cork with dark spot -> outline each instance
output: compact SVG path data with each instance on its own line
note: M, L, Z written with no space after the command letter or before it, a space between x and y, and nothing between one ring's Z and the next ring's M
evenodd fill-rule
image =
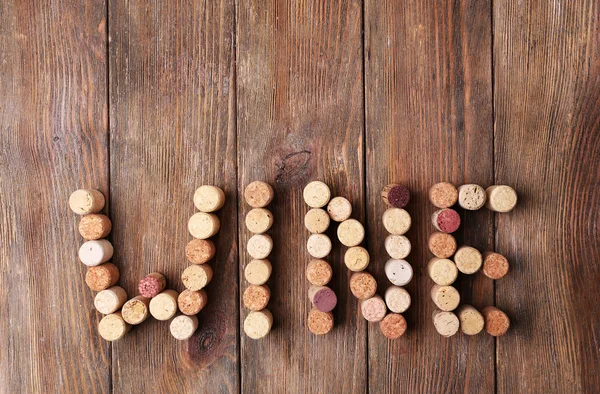
M106 215L100 214L89 214L82 217L78 227L80 235L86 240L96 240L104 238L110 234L112 226L110 219Z
M440 208L448 208L456 204L458 197L458 192L456 188L451 184L446 182L442 182L433 185L429 190L428 195L430 201L435 207Z
M456 231L460 226L461 220L459 215L456 211L452 209L447 208L435 211L432 216L432 223L435 228L439 231L445 233L452 233Z
M474 184L467 184L459 187L458 190L459 195L458 200L459 205L464 209L469 210L477 210L481 208L485 205L487 198L486 192L481 186Z
M324 286L311 286L308 291L308 295L311 302L315 308L323 312L329 312L333 310L337 304L337 297L334 291L328 287Z
M429 249L433 255L439 258L448 258L452 256L456 251L457 247L457 243L455 238L450 234L445 233L436 231L430 235L428 241L428 245Z
M203 290L192 290L186 289L180 293L177 300L179 310L186 315L196 315L206 306L207 302L207 293Z
M508 330L510 326L510 319L504 312L497 308L493 306L489 306L484 308L481 312L484 318L485 322L485 329L487 333L495 337L504 335Z
M123 319L129 324L136 325L141 323L146 320L149 315L149 305L150 299L142 296L137 296L132 299L128 300L122 307L121 311Z
M362 271L364 272L357 272L353 274L350 279L350 288L352 293L357 299L362 300L367 299L375 295L377 288L377 283L374 277L370 273Z
M430 292L431 298L434 303L440 310L445 311L452 311L457 308L460 302L460 294L454 287L450 286L441 286L436 284L432 288Z
M346 198L338 196L334 198L328 203L327 207L327 211L331 219L337 222L342 222L350 218L352 211L352 206L350 202Z
M404 208L408 203L410 199L410 193L409 188L403 185L393 184L389 184L384 187L381 193L381 196L384 202L391 207L398 208Z
M495 280L499 279L503 277L508 273L509 269L509 263L506 257L498 253L488 251L483 253L483 266L482 270L484 274L489 278Z
M311 208L306 214L304 220L305 226L307 230L311 233L321 233L325 232L328 228L330 224L330 217L328 213L324 210L320 208Z
M382 333L389 339L396 339L400 337L405 333L407 328L407 324L405 318L400 314L392 313L388 313L379 323Z
M274 196L274 192L272 188L268 183L260 181L254 181L247 186L244 191L244 197L247 204L254 208L264 208L273 200Z
M308 280L312 285L319 286L325 286L331 280L333 272L330 264L325 261L321 259L312 259L309 263L306 269L306 276Z
M120 275L118 268L114 264L110 263L105 263L97 266L91 267L87 270L85 278L85 282L91 290L96 291L101 291L113 286L116 285L119 279Z
M246 227L251 233L257 234L261 234L269 230L273 224L274 220L273 215L268 209L264 208L254 208L247 213L245 221ZM328 215L326 215L328 220Z
M194 264L203 264L211 260L214 256L216 252L216 247L211 240L194 239L186 245L186 256L189 261Z
M268 286L264 285L256 286L258 285L249 285L246 289L243 294L243 300L245 307L253 311L259 311L263 309L267 306L270 299L270 290Z
M322 312L314 308L309 312L308 321L308 327L311 332L316 335L323 335L329 333L333 329L334 325L334 318L332 312Z
M161 274L157 272L154 272L147 275L147 276L140 280L138 287L138 292L143 296L147 298L153 298L164 290L166 286L166 278Z

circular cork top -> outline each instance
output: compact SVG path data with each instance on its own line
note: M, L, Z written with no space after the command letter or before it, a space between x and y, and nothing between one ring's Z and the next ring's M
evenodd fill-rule
M101 291L113 286L118 282L120 274L118 268L114 264L110 263L105 263L100 265L89 268L86 273L85 281L89 288L94 291Z
M179 315L172 320L170 324L170 331L173 337L178 340L186 340L190 338L198 328L198 320L196 316Z
M399 208L389 208L384 212L383 217L383 224L385 228L390 234L397 235L403 235L410 229L411 225L411 218L409 213L403 209Z
M156 319L162 321L168 320L172 318L176 314L178 307L177 303L178 293L173 290L165 290L150 300L149 309L152 316Z
M370 256L368 252L365 248L359 246L355 246L348 249L345 253L344 258L344 262L348 269L355 272L362 271L368 267L370 260Z
M78 252L78 257L83 264L90 267L99 265L110 260L113 255L113 245L107 240L102 239L98 240L90 240L82 244Z
M429 249L433 255L439 258L448 258L452 256L456 251L457 245L455 238L450 234L439 232L436 231L430 235L428 241L428 245Z
M375 295L377 288L377 283L374 277L370 273L366 272L357 272L351 275L350 282L350 288L352 293L357 299L362 300L370 298Z
M486 191L487 198L486 207L491 210L496 212L503 213L510 212L516 206L517 202L517 195L514 189L509 186L503 185L495 185L487 188Z
M503 277L508 273L509 269L509 263L506 257L500 254L493 252L485 252L483 256L483 273L489 278L495 280L499 279Z
M205 185L198 187L195 192L193 197L193 201L195 206L199 211L208 213L216 211L222 208L225 202L225 195L222 189L218 187L209 185Z
M365 235L365 231L363 226L358 220L354 219L348 219L343 222L338 226L337 233L338 238L341 243L346 246L350 247L359 245L363 240Z
M510 319L504 312L497 308L492 306L490 306L483 308L482 313L484 317L485 323L485 329L487 333L493 336L501 336L505 334L508 330L510 326Z
M450 337L454 335L458 332L460 324L458 317L454 313L447 311L435 311L433 317L434 326L437 332L441 335L445 337Z
M244 271L245 278L250 284L257 285L261 285L267 282L271 275L272 271L272 267L269 261L265 259L258 260L254 259L249 262L246 267Z
M180 293L177 300L178 307L181 312L186 315L195 315L199 313L206 305L208 300L207 293L203 290L194 291L186 289Z
M390 286L385 293L385 301L387 306L390 310L395 313L402 313L406 311L410 307L411 303L411 297L407 290L401 287L395 286Z
M308 292L309 298L316 309L323 312L329 312L333 310L337 304L337 297L334 291L328 287L324 286L311 286Z
M109 341L113 341L121 339L125 334L129 331L130 327L124 320L120 313L114 313L103 317L99 323L98 327L98 331L100 335L104 340Z
M136 325L141 323L146 320L149 315L149 299L141 296L136 297L127 301L123 306L121 311L123 319L129 324Z
M342 222L350 218L352 211L352 206L350 202L346 198L342 197L336 197L331 200L327 206L327 211L331 219L337 222Z
M392 207L397 208L404 208L408 203L410 199L410 193L409 188L403 185L391 184L385 187L382 192L382 197L385 203Z
M330 223L330 219L329 215L325 210L318 208L313 208L308 211L305 216L304 220L305 226L309 232L314 233L321 233L325 232L328 228Z
M109 235L111 230L112 226L110 219L106 216L101 214L89 214L82 217L78 227L80 234L84 239L89 240L95 240L99 239L104 238Z
M442 209L435 212L432 216L432 222L435 228L439 231L445 233L452 233L456 231L460 226L461 220L459 214L455 210L451 209Z
M384 301L381 297L376 295L368 299L361 301L361 312L363 316L367 321L374 322L378 322L382 320L385 316L387 312L387 308Z
M262 208L267 206L273 200L274 196L274 192L272 187L268 183L260 181L254 181L247 186L244 191L244 197L247 204L254 208Z
M124 304L127 299L127 295L124 289L118 286L114 286L108 289L103 290L96 294L94 301L94 305L97 311L103 314L107 315L112 313L116 311Z
M202 212L198 212L193 215L189 220L188 225L188 229L190 233L194 238L201 239L205 239L209 238L213 236L219 231L220 227L220 223L219 219L215 214Z
M249 231L255 234L261 234L269 230L273 223L273 215L268 209L262 208L254 208L247 213L245 221L246 226Z
M312 234L308 239L307 244L307 248L308 252L312 257L317 258L323 258L327 256L331 251L332 246L331 241L326 235L322 234Z
M250 255L253 259L264 259L268 257L271 252L273 247L273 243L272 239L269 235L265 234L254 234L248 241L247 246L247 250Z
M308 281L313 285L319 286L323 286L330 282L333 274L332 268L326 261L319 259L313 259L308 263L306 270L306 276Z
M105 199L103 194L97 190L87 189L81 189L71 193L69 200L69 205L72 211L79 215L83 215L92 213L96 213L102 210L105 204Z
M267 305L270 299L270 290L268 286L264 285L251 285L246 288L243 294L243 300L245 307L253 311L258 311L264 309Z
M404 260L394 259L389 259L385 265L385 272L388 279L391 283L397 286L403 286L409 283L412 279L413 275L413 271L412 267L408 262Z
M384 242L385 248L390 257L396 259L404 259L410 254L411 250L411 243L409 239L405 236L401 235L388 235Z
M469 305L463 305L458 309L457 313L460 323L460 328L463 333L467 335L475 335L479 333L483 330L484 326L484 319L482 314L473 307Z
M187 267L183 272L181 278L184 285L187 289L192 290L200 290L206 286L211 280L213 276L213 272L211 267L207 264L202 265L192 265Z
M388 313L380 322L380 328L384 336L390 339L397 339L405 333L407 328L407 324L405 319L402 315L394 313Z
M319 208L323 207L328 204L331 194L329 187L324 183L320 181L313 181L306 185L303 191L303 196L305 203L309 206L313 208Z
M263 338L268 335L271 329L273 321L273 317L270 311L266 309L260 311L256 311L250 312L244 321L244 331L249 338L255 339L259 339Z
M455 263L448 259L442 259L434 257L429 262L427 266L427 271L431 279L437 284L443 286L452 285L450 284L454 283L458 276L458 270Z
M311 332L316 335L323 335L329 333L333 329L334 325L334 318L332 312L322 312L314 308L309 312L308 321L308 327Z
M186 256L189 261L194 264L203 264L211 260L214 256L216 252L216 248L214 244L211 240L199 239L194 239L186 245Z
M461 246L456 252L454 257L454 261L459 271L465 274L473 274L477 272L481 267L483 262L481 253L476 249L472 247L466 246Z
M162 292L166 286L166 279L162 274L158 273L152 273L141 279L138 285L138 292L143 296L147 298L152 298Z
M435 285L431 290L431 297L433 301L440 310L445 311L452 311L457 308L460 302L460 294L454 287L450 286L443 286Z
M463 208L467 210L477 210L481 208L485 205L487 198L485 190L481 186L474 184L467 184L459 187L458 190L459 195L458 200L459 205Z
M457 202L458 198L458 191L451 183L442 182L433 185L430 189L428 194L430 202L437 208L448 208L452 206Z

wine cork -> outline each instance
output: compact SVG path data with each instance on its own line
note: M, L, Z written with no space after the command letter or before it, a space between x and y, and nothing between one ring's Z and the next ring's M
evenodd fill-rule
M435 257L429 261L427 267L427 271L429 276L437 285L444 286L450 285L455 282L458 276L458 270L455 263L448 259L442 259Z
M324 286L311 286L308 291L308 295L311 302L316 309L322 312L329 312L333 310L337 304L337 297L334 291L328 287Z
M436 207L441 209L448 208L452 206L457 202L458 198L458 191L451 183L442 182L433 185L430 189L428 194L430 202Z
M517 195L514 189L509 186L503 185L495 185L487 188L486 191L487 201L485 206L490 210L497 212L502 213L510 212L516 206L517 202Z
M218 187L210 185L203 185L196 189L193 197L193 201L195 206L199 211L207 213L213 212L218 210L222 208L225 202L225 195L222 189Z
M483 261L481 253L476 249L472 247L466 246L461 246L456 252L454 256L454 261L459 271L465 274L474 274L481 268Z
M124 289L118 286L113 286L96 294L94 301L94 305L97 311L102 314L107 315L112 313L120 309L123 304L127 301L127 295Z
M499 279L503 277L508 273L509 267L509 263L507 259L503 255L493 252L485 252L483 255L483 273L489 278L494 280Z
M348 219L343 222L338 226L337 233L338 238L341 243L346 246L349 247L357 246L364 240L365 232L363 225L357 220L353 219Z
M254 259L249 262L244 271L245 278L250 284L257 285L261 285L267 282L271 275L272 271L272 267L269 261L265 259L258 260Z
M207 294L204 290L200 290L194 291L186 289L180 293L177 300L178 307L181 312L186 315L195 315L199 313L206 305L208 300Z
M460 323L460 328L463 333L467 335L475 335L479 333L483 330L484 326L484 320L483 316L477 309L472 306L468 305L463 305L459 307L456 313L459 319Z
M129 324L136 325L141 323L146 320L149 315L149 307L150 299L142 296L137 296L132 299L128 300L123 306L121 311L123 319Z
M489 306L484 308L481 312L484 318L485 322L485 329L487 333L495 337L504 335L510 327L510 319L504 312L497 308L493 306Z
M322 312L314 308L309 312L308 321L308 327L311 332L316 335L323 335L329 333L333 329L334 325L334 318L332 312Z
M149 273L145 278L141 279L138 285L138 292L143 296L147 298L152 298L162 292L166 287L166 278L161 274L157 272Z
M105 263L97 266L91 267L87 270L85 278L85 282L91 290L96 291L101 291L107 289L112 286L116 285L119 279L120 275L118 268L114 264L110 263Z
M176 314L178 307L177 301L178 293L174 290L170 289L162 292L154 297L150 301L149 307L150 313L156 320L163 321L171 319Z
M312 234L308 239L307 244L307 248L308 252L312 257L320 259L326 257L331 251L332 246L331 241L327 235L323 234Z
M180 315L172 320L169 327L172 335L175 339L180 340L187 340L194 334L198 327L198 320L196 316Z
M325 232L328 228L330 223L330 217L328 213L324 210L319 208L313 208L308 211L305 216L304 220L305 226L309 232L314 233L321 233Z
M101 214L89 214L82 217L78 227L81 236L86 240L97 240L105 237L109 235L111 230L112 226L110 219L106 216Z
M370 256L368 252L365 248L359 246L355 246L348 249L345 253L344 258L344 262L348 269L355 272L363 271L369 264L370 260Z
M410 199L410 192L408 188L403 185L393 184L389 184L384 187L381 193L381 196L385 204L391 207L396 208L404 208L408 203Z
M274 196L274 190L268 183L260 181L254 181L245 188L244 195L247 204L254 208L263 208L267 206L273 200Z
M103 208L105 204L105 197L101 192L91 189L80 189L72 193L69 199L69 204L72 211L80 215L85 215L100 212Z
M385 228L390 234L397 235L403 235L410 229L411 225L411 218L408 212L403 209L399 208L389 208L384 212L383 217L383 224Z
M114 250L112 245L107 239L102 239L98 240L92 240L84 242L81 246L78 253L79 258L82 263L90 267L99 265L108 261L112 258Z
M360 305L362 314L365 319L370 322L378 322L382 320L385 316L387 312L387 308L385 303L381 297L376 295L366 300L362 300Z
M411 245L410 241L406 236L400 235L388 235L384 242L385 248L389 256L394 259L403 259L407 257L410 253L411 249Z
M264 259L268 257L271 252L273 247L273 243L272 239L269 235L265 234L254 234L248 241L247 246L247 250L250 256L254 259Z
M261 234L269 230L273 224L273 215L268 209L262 208L254 208L250 210L246 216L245 222L247 229L251 232L255 234Z
M385 302L388 308L391 311L395 313L402 313L406 311L410 307L411 303L411 297L407 290L401 287L395 286L390 286L385 293Z
M434 212L432 216L432 223L436 230L445 233L453 233L459 228L461 221L459 214L455 210L451 209L441 209Z
M195 213L189 220L188 225L189 232L194 238L201 239L206 239L216 235L220 228L220 223L219 219L215 214L202 212Z
M310 261L306 269L306 275L307 279L312 285L319 286L324 286L330 282L333 273L332 268L326 261L319 259L315 259Z
M384 270L389 281L393 284L397 286L403 286L409 283L412 279L413 275L413 271L412 267L408 262L404 260L394 259L390 259L386 262Z
M267 306L270 299L270 290L268 286L264 285L256 286L258 285L251 285L243 292L243 300L245 307L253 311L258 311L263 309Z
M469 210L477 210L481 208L485 205L487 199L486 192L481 186L474 184L467 184L459 187L458 190L458 202L460 206L464 209Z
M124 321L120 311L103 317L99 323L98 328L98 333L104 340L109 341L115 341L120 339L128 333L132 326L128 324Z
M268 309L264 309L260 311L253 311L248 314L244 321L244 331L249 338L255 339L259 339L263 338L268 335L271 329L273 322L273 317L271 313Z
M439 258L448 258L452 256L456 251L457 245L455 238L450 234L445 233L441 232L435 232L430 235L428 241L428 245L429 249L433 255Z
M313 181L306 185L303 191L303 196L305 203L309 206L313 208L319 208L323 207L328 204L331 194L329 187L324 183L320 181Z
M194 264L203 264L211 260L215 256L216 250L215 244L211 240L199 239L194 239L186 245L186 256L189 261Z
M394 313L389 313L380 321L379 325L383 335L390 339L397 339L405 333L407 328L407 324L405 319L402 315Z
M356 272L351 276L349 285L352 293L357 299L362 300L370 298L375 295L377 288L377 283L374 277L370 273L366 272Z
M455 310L458 306L460 302L460 294L454 287L450 286L441 286L436 284L432 288L430 292L431 297L434 303L440 310L445 311L451 311Z
M460 325L459 319L453 312L436 310L433 314L433 320L434 326L437 332L441 335L445 337L450 337L454 335L458 332Z
M183 272L181 277L184 285L187 289L195 291L203 289L211 280L213 276L213 269L207 264L202 265L192 265L187 267Z
M328 203L327 207L327 211L331 219L337 222L342 222L350 218L352 211L352 206L350 202L346 198L342 197L335 197Z

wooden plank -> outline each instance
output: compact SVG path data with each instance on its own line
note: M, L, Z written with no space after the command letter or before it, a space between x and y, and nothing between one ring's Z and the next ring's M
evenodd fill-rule
M600 391L600 380L597 367L600 363L598 289L600 245L597 233L600 175L598 168L600 163L600 6L598 1L539 2L501 0L494 2L494 50L496 141L496 182L514 185L521 198L517 209L508 215L497 215L497 248L512 260L513 273L497 284L497 304L511 316L514 329L497 341L498 377L498 393L530 392L551 392L588 393Z
M106 3L95 0L84 2L34 1L0 1L0 196L0 317L0 392L75 392L86 386L89 392L110 392L110 345L98 338L96 327L100 317L93 308L93 294L84 283L85 267L76 257L81 241L77 228L79 217L69 210L68 201L70 192L85 186L108 192L107 105L106 80Z
M409 331L400 339L389 341L381 333L377 324L369 326L369 386L371 392L494 392L494 339L485 334L472 337L460 335L445 339L435 332L431 318L434 306L428 294L432 284L424 268L431 255L427 248L427 236L434 231L430 219L434 207L428 202L427 191L435 182L448 181L458 185L469 182L489 186L493 181L493 139L491 67L491 8L489 2L433 2L418 0L403 2L365 0L365 72L367 168L367 207L369 246L373 256L371 270L377 277L381 294L390 285L384 273L384 264L388 257L382 241L388 235L380 222L385 206L378 194L386 183L396 182L408 185L412 193L412 200L407 209L412 214L413 226L408 234L414 249L408 259L415 269L414 280L407 286L414 303L405 315L409 324ZM464 223L458 235L458 240L482 250L493 248L493 216L485 210L461 214ZM479 275L472 277L461 276L458 283L463 302L482 307L493 303L493 283Z
M204 392L208 386L211 392L239 392L238 349L238 277L237 262L235 90L234 69L234 0L195 2L165 0L154 2L132 1L110 3L110 97L111 173L116 261L123 270L124 287L130 295L135 295L137 281L149 271L160 271L166 275L170 287L183 291L180 274L189 264L185 256L185 245L191 238L187 230L188 219L195 211L192 198L195 189L202 184L215 184L226 190L227 202L220 212L221 230L215 240L218 252L212 263L215 275L208 288L209 306L199 314L200 328L189 342L178 342L170 335L168 322L147 321L114 346L115 369L113 375L114 392Z
M363 221L363 121L361 11L361 1L317 1L291 2L282 0L254 1L238 1L237 40L239 181L240 243L240 271L250 261L245 245L249 237L242 220L248 210L242 195L244 187L253 180L266 180L274 186L276 198L271 207L276 222L272 231L275 245L271 258L274 269L270 282L272 297L269 306L274 315L275 325L269 336L256 342L241 332L242 392L364 392L366 388L366 328L348 288L349 274L342 261L342 251L337 245L329 258L335 272L332 286L340 298L335 312L336 328L329 335L316 337L307 330L306 321L310 307L307 294L308 284L304 272L309 256L305 247L308 235L303 223L306 207L302 198L303 186L311 180L320 179L332 186L334 195L344 195L354 202L355 217ZM242 305L240 325L248 313ZM242 274L240 291L248 286ZM330 228L329 236L335 237L335 229Z

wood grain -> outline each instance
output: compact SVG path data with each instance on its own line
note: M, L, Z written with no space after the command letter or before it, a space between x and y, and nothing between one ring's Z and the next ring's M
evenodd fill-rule
M333 187L333 195L343 195L354 203L354 218L364 220L363 123L361 16L361 1L316 1L292 2L281 0L258 1L244 0L238 2L237 33L238 116L238 157L239 218L243 218L249 208L242 198L243 188L253 180L265 180L274 186L276 196L270 207L276 221L271 231L276 246L272 254L273 274L269 283L272 293L270 305L275 323L270 336L258 341L247 338L242 331L241 344L242 392L304 392L309 393L366 392L366 327L348 287L349 273L342 263L342 252L335 237L335 225L327 232L336 246L328 259L335 269L332 287L338 295L338 305L334 313L337 327L326 336L314 336L307 330L307 318L310 307L307 294L309 284L303 272L310 259L305 247L308 235L303 223L306 206L302 198L302 188L311 180L321 179ZM249 234L240 220L240 271L250 261L245 246ZM240 325L248 312L242 308ZM242 276L241 290L247 286Z

